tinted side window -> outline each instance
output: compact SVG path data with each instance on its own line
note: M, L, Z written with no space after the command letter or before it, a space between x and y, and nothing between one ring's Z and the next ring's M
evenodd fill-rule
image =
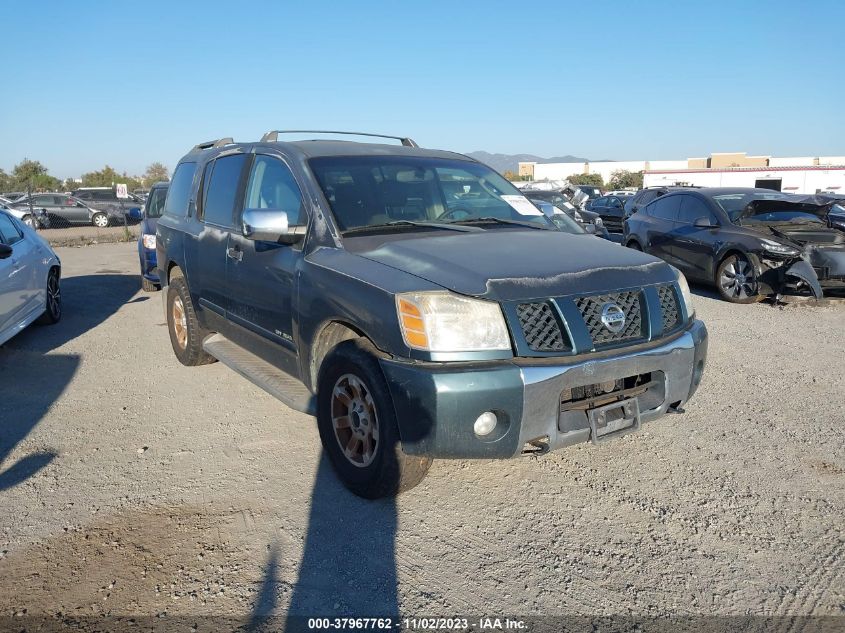
M302 196L291 172L283 162L275 158L259 155L255 159L252 167L244 205L244 208L269 209L278 209L287 212L289 226L304 223L304 213L302 213Z
M33 197L33 205L40 206L50 206L55 205L54 196L48 195L41 195Z
M592 202L593 206L606 206L607 199L603 197L599 197Z
M203 214L204 221L230 227L233 223L234 208L243 167L248 155L244 154L235 154L216 159L206 193Z
M94 191L93 194L93 199L96 201L112 201L116 199L116 197L114 193L110 191Z
M189 200L194 176L197 166L195 162L185 162L178 165L174 173L167 195L164 208L164 213L181 216L185 216L187 213Z
M623 206L622 205L621 201L617 198L613 197L614 198L608 198L608 207L613 208L620 208Z
M657 191L644 191L638 199L636 200L639 205L643 206L647 204L654 199L657 195Z
M711 220L711 222L715 222L715 218L712 213L702 201L690 195L680 196L682 200L678 221L689 224L693 224L698 219L703 217Z
M92 198L92 193L87 191L77 192L76 197L82 200L91 200Z
M22 239L22 235L12 221L6 214L0 213L0 239L8 245L14 244Z
M647 210L648 215L658 218L669 220L674 220L677 215L677 202L672 202L673 200L677 201L680 197L678 196L668 198L662 197L648 205Z

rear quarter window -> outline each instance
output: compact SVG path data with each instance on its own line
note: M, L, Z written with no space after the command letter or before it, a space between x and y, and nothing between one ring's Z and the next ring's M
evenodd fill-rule
M194 162L185 162L179 164L174 172L172 181L168 190L164 208L164 214L180 216L186 216L194 177L198 165Z

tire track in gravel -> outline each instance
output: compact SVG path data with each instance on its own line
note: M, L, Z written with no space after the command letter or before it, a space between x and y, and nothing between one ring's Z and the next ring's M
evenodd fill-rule
M834 528L828 528L823 536L826 540L832 533L837 541L832 549L827 555L809 574L796 592L788 595L777 610L778 615L802 615L813 614L823 599L830 591L835 581L842 581L845 566L843 558L845 543L841 537L841 530ZM789 633L797 633L805 628L808 623L805 618L795 620L790 624Z

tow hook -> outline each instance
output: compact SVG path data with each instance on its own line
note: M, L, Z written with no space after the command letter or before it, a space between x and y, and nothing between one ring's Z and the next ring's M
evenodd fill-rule
M543 439L538 439L527 442L522 451L522 455L538 457L542 456L549 452L550 448L548 442Z

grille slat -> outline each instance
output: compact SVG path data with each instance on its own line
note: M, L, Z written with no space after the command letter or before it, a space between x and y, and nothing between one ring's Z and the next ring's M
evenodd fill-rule
M557 319L551 306L546 302L533 303L519 304L516 309L517 315L524 335L530 349L539 352L569 351L571 346Z
M681 313L677 297L672 285L663 285L658 288L658 293L661 311L663 334L668 333L675 329L681 323Z
M581 313L595 347L636 339L643 338L641 296L639 291L629 291L609 294L577 297L573 300ZM613 303L620 307L625 314L625 326L620 332L615 333L606 328L601 319L603 306L608 303Z

